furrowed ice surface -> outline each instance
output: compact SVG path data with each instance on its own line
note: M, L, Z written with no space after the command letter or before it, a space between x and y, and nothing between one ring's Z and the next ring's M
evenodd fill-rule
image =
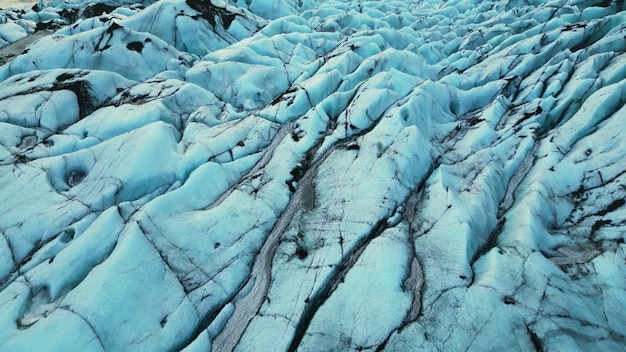
M41 1L32 9L0 9L0 351L104 351L239 351L588 350L619 351L626 347L626 143L626 9L623 1L348 1L286 0L60 1Z

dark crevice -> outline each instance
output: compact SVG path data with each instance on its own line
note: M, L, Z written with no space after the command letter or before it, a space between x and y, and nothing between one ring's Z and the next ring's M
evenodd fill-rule
M79 79L85 76L86 72L84 72L67 72L60 74L52 84L53 85L42 85L14 94L17 95L27 95L42 92L53 92L65 90L71 91L76 95L79 111L79 119L82 119L95 111L99 107L95 104L90 82Z
M592 233L598 230L604 226L612 224L612 221L610 220L596 220L592 226Z
M82 119L95 111L97 107L95 105L93 101L91 89L91 85L89 82L85 81L78 80L65 83L65 81L60 81L54 84L53 87L47 89L48 91L69 90L73 92L76 96L78 104L79 110L79 119Z
M617 199L607 206L607 207L600 211L591 215L603 216L607 214L616 210L626 204L626 200L622 199Z
M525 325L526 329L531 341L536 352L543 352L543 344L540 339L534 331L532 331L528 325Z
M326 281L317 292L310 297L295 328L294 335L288 349L289 352L295 352L302 340L313 318L319 309L344 280L347 274L357 261L369 243L387 229L388 224L386 219L382 219L377 222L366 237L360 239L351 250L347 252L341 263L333 268L333 272L327 277Z
M144 46L142 42L136 41L128 43L127 42L126 48L130 50L135 51L140 54L141 54L142 51Z
M206 19L214 28L217 24L216 19L220 19L225 29L228 29L232 23L239 14L234 13L223 7L216 6L209 0L186 0L187 5L201 14L202 18Z
M487 238L486 242L475 252L471 259L469 264L471 266L481 257L486 254L492 249L496 247L497 243L498 236L501 232L503 228L506 221L506 217L501 217L498 221L497 225L492 231Z
M87 6L84 10L80 11L78 17L83 18L87 18L96 17L102 15L106 13L111 13L118 7L109 5L105 3L95 3Z
M605 22L603 23L599 23L595 24L593 28L589 31L592 33L585 32L584 40L580 43L571 49L571 52L574 53L578 51L583 50L589 47L599 41L605 35L609 28L604 28L609 23ZM582 23L583 24L578 24L579 29L586 29L586 24Z

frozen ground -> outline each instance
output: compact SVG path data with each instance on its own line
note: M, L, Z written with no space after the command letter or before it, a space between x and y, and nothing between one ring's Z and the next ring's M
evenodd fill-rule
M623 1L570 0L450 1L185 0L149 1L111 0L104 5L81 0L50 0L39 10L0 10L0 317L0 350L13 351L621 351L626 349L626 141L626 14Z

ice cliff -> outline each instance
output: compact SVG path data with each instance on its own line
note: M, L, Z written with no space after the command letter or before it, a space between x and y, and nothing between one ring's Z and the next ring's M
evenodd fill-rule
M0 9L0 316L0 351L618 351L626 349L626 13L624 1L596 0L422 1L216 0L113 0L103 3L80 0L42 0L32 9Z

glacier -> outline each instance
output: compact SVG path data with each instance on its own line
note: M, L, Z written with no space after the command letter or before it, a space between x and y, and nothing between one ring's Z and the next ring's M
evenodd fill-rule
M390 0L386 2L362 0L41 0L31 8L15 6L0 10L0 351L621 351L626 349L626 244L626 5L618 0Z

